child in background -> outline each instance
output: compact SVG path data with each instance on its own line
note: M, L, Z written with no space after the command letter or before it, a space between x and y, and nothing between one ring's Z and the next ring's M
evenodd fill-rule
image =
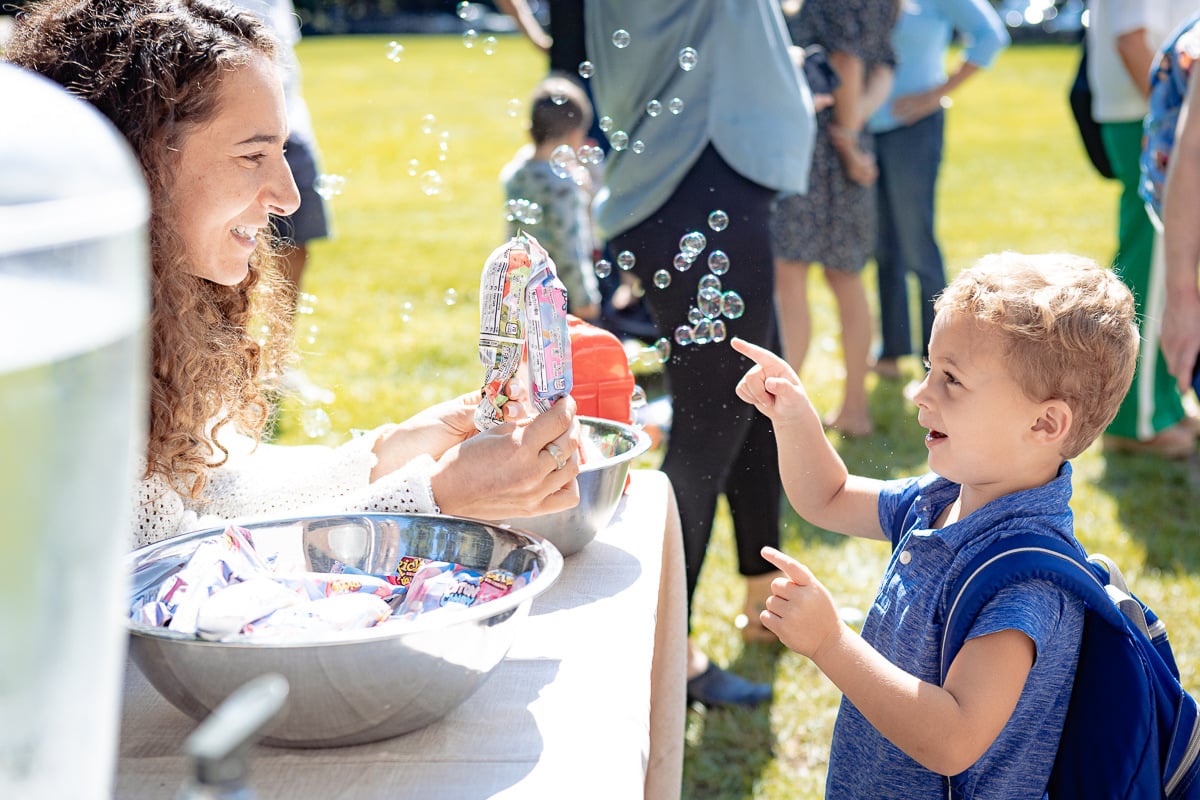
M574 154L588 141L587 134L593 116L591 103L579 85L566 77L550 76L537 85L531 101L530 124L531 145L524 146L500 173L508 201L525 200L540 205L540 219L534 223L511 218L509 225L510 237L520 229L534 236L550 255L567 290L569 312L593 323L599 319L601 297L592 259L594 243L590 210L590 178L586 167L578 165L573 154L568 163L554 164L551 159L557 149L566 146ZM572 166L587 178L581 186L574 178Z
M930 475L885 481L849 475L793 369L775 354L735 338L733 347L756 362L738 384L738 395L771 418L778 441L783 485L797 513L815 525L853 536L892 541L894 551L860 636L840 621L833 597L802 563L768 547L762 553L787 575L774 581L760 620L790 648L810 658L844 693L832 740L826 796L830 798L943 798L949 776L962 797L1043 798L1071 692L1082 632L1082 602L1045 579L1005 587L982 609L945 679L938 685L943 596L970 560L987 545L1013 534L1038 530L1078 547L1070 508L1072 459L1090 445L1113 417L1132 379L1139 341L1131 293L1113 273L1077 256L1000 254L986 257L954 280L937 302L926 377L914 397L929 454Z

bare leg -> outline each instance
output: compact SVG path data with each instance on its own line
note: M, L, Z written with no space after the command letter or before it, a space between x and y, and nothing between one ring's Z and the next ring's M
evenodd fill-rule
M827 421L829 426L851 436L869 435L873 429L868 407L865 382L867 374L872 322L864 286L860 274L824 269L825 277L835 297L842 328L842 345L846 376L842 408Z
M809 263L778 259L775 263L776 306L784 357L799 375L809 347L811 335L811 316L809 310L807 283Z

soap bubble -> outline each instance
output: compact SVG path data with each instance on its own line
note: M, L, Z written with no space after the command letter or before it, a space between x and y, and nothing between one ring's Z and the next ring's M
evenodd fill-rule
M720 250L715 250L709 253L708 262L709 268L712 274L717 276L725 274L729 270L730 264L730 259L724 251Z
M394 63L400 63L404 50L403 45L394 40L388 43L389 50L387 56L388 60Z
M738 319L745 313L745 306L743 298L736 291L729 291L724 294L722 300L722 312L724 316L730 319Z
M433 170L429 170L421 174L419 180L421 191L428 196L434 196L440 194L445 182L439 172Z
M478 40L478 33L473 29L469 29L462 34L462 41L465 47L469 49L474 47Z
M694 338L692 328L686 325L679 325L674 332L674 338L676 343L681 346L686 346L694 343Z
M636 257L631 251L625 250L619 253L617 257L617 263L621 270L626 271L632 269L636 262Z
M714 343L719 343L723 341L727 338L727 332L726 323L720 319L714 319L710 321L711 339Z
M720 316L722 312L722 306L723 296L720 290L710 287L706 287L699 290L697 297L697 306L699 311L708 319L712 319Z
M458 300L458 294L455 288L452 287L445 290L443 297L443 302L448 306L453 306L457 304Z
M628 134L623 131L619 130L613 132L609 137L610 144L613 150L620 152L628 146L629 140Z
M550 159L551 168L554 175L561 179L566 179L570 177L572 169L577 162L575 151L568 145L564 144L558 146L552 151Z
M489 56L494 54L496 52L498 44L495 36L487 36L483 41L483 47L482 47L484 54Z
M644 389L640 386L635 384L630 399L630 409L635 415L648 404L647 397Z
M523 102L517 98L513 98L507 101L506 107L507 113L509 117L514 118L518 117L521 113Z
M432 114L424 114L421 119L421 131L425 134L432 134L436 125L436 117Z
M696 305L689 308L687 316L688 322L693 326L697 325L701 322L706 319L705 315Z
M577 152L577 157L580 163L587 165L600 165L604 159L604 151L600 146L585 145L580 146Z
M551 99L554 104L559 106L563 105L567 102L567 98L565 94L561 93L551 93Z
M408 175L415 178L419 173L420 169L420 164L419 160L414 158L415 159L410 159L408 166Z
M314 189L320 196L326 199L341 195L344 189L346 181L345 177L335 174L323 174L318 175L314 183Z
M647 115L651 117L657 117L663 112L663 105L658 99L652 99L647 103L646 110Z
M722 210L718 209L712 211L708 217L708 226L714 231L722 231L729 225L729 218L727 213Z
M684 101L678 97L673 97L668 103L668 110L674 115L680 114L684 108Z
M671 343L667 338L662 337L655 342L654 347L658 354L659 362L664 364L669 360L671 353Z
M594 66L592 62L585 60L578 65L578 73L582 79L590 79L594 73Z
M679 243L680 251L686 255L690 255L692 259L706 248L707 242L706 237L701 233L697 231L692 231L687 233L681 238Z
M630 150L635 154L642 154L645 149L645 145L642 140L638 139L633 141L630 146Z
M300 422L307 436L313 439L323 438L330 433L332 427L330 419L324 408L316 407L303 409L300 414Z
M623 29L618 29L612 33L612 42L615 47L619 49L625 49L630 43L631 38L628 31Z
M478 4L468 2L464 1L457 4L457 14L460 19L470 22L478 19L482 14L482 10Z
M608 277L612 272L612 263L605 259L601 259L595 263L594 270L597 277L602 279Z
M674 268L678 271L684 272L690 269L693 260L688 258L686 254L680 252L675 255L673 261Z
M653 281L655 286L660 289L665 289L671 284L671 275L666 269L661 269L656 271L653 277Z
M312 345L316 344L320 331L320 327L314 324L308 327L308 329L305 340L308 345Z
M600 117L598 124L601 131L608 134L612 129L614 124L612 118L606 115Z
M701 277L698 282L698 290L703 290L707 288L712 288L720 292L722 287L720 279L717 276L710 274Z
M693 333L694 344L701 345L708 343L712 339L711 328L711 322L707 319L703 319L694 326Z
M681 69L685 71L691 71L696 67L698 60L698 55L696 50L691 47L685 47L680 52L678 58L678 62Z

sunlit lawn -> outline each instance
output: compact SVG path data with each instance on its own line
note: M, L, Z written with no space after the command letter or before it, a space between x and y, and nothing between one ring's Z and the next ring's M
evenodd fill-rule
M322 441L340 442L351 430L406 416L434 401L477 388L482 374L476 357L477 281L484 259L505 237L498 171L523 141L523 118L508 115L510 100L524 100L544 69L544 57L519 38L502 37L493 56L451 37L383 37L308 38L300 45L304 83L323 151L325 171L345 177L344 193L332 199L337 238L314 246L305 289L317 297L314 314L302 316L297 335L309 376L337 391L337 401L327 408L332 430ZM940 197L939 230L952 273L986 252L1071 250L1107 262L1114 247L1115 187L1091 173L1068 117L1066 91L1076 55L1066 47L1013 48L954 97ZM689 711L684 796L690 798L813 798L822 796L829 738L839 694L810 664L794 654L763 646L744 648L731 621L742 606L727 515L723 509L698 592L693 622L701 644L719 662L775 685L775 703L757 711ZM1169 623L1187 685L1196 688L1200 626L1190 613L1200 599L1200 515L1193 503L1198 481L1197 466L1133 457L1109 458L1094 447L1076 461L1075 507L1081 541L1118 559L1137 590ZM866 610L887 554L881 545L848 541L806 525L788 512L784 546L805 560L845 607ZM882 478L923 472L925 452L913 410L900 395L902 383L872 383L872 406L879 433L869 439L838 444L851 469ZM813 280L817 309L814 346L803 375L822 412L837 403L840 371L833 303L820 279ZM300 423L301 406L286 404L281 438L292 443L313 442ZM421 175L432 170L443 179L440 194L423 193ZM387 58L393 38L405 47L397 64Z

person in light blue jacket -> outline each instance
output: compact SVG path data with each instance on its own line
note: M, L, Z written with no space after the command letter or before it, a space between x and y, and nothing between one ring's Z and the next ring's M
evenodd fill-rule
M1010 41L1002 22L987 0L905 0L891 38L897 59L891 96L869 120L866 128L875 136L877 168L877 237L876 252L882 345L874 369L882 378L899 379L902 375L899 359L914 352L909 315L908 272L917 275L921 298L922 356L927 355L932 326L934 297L946 286L944 263L935 232L935 190L943 152L945 113L951 93L978 71L987 68ZM964 40L963 58L951 74L946 73L947 51L956 30Z

